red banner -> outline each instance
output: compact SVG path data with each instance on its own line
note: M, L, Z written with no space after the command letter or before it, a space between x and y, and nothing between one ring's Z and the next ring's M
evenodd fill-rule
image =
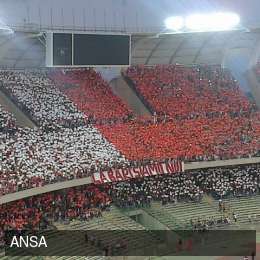
M128 168L114 169L111 168L109 171L98 172L93 174L92 177L92 182L96 184L102 184L110 182L115 182L124 181L136 178L140 178L148 176L163 175L170 175L179 172L183 172L184 170L184 163L179 161L176 162L158 163L151 164L144 166Z

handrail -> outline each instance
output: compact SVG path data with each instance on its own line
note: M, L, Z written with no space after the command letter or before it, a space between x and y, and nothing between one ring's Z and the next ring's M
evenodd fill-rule
M79 186L92 183L92 177L87 177L66 181L46 185L42 187L38 187L24 190L13 193L7 194L0 197L0 205L6 203L25 198L45 193L57 190L59 190ZM209 161L185 163L184 166L184 170L191 170L207 168L222 167L230 166L241 165L255 164L260 163L260 157L253 157L251 158L231 159L229 160Z

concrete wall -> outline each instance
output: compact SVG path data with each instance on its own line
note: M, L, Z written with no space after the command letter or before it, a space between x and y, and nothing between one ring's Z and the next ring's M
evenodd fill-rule
M169 248L169 245L176 244L179 238L178 234L170 230L170 229L155 218L148 214L145 210L140 209L132 211L131 211L126 215L131 216L136 216L137 222L143 226L148 230L156 230L160 231L167 230L167 232L158 232L157 235L160 235L161 239L168 245L167 248ZM161 249L166 249L164 246L166 245L162 245Z
M133 90L121 76L120 76L110 81L110 85L114 94L121 98L132 110L136 115L146 116L150 116L151 114Z
M254 157L252 158L245 158L239 159L223 160L215 161L203 162L199 162L185 163L184 167L185 171L188 170L199 169L206 168L210 168L227 166L240 165L253 164L260 163L260 157Z

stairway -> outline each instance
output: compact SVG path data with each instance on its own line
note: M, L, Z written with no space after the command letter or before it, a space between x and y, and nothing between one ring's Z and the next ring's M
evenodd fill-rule
M113 79L110 83L110 85L114 94L120 97L133 111L137 116L150 116L151 114L149 110L147 108L139 98L134 91L127 83L123 78L121 75L120 77Z
M6 111L10 112L15 118L17 122L17 125L23 127L27 127L32 128L36 127L34 123L15 105L9 98L7 95L0 90L0 103Z
M129 217L122 214L120 210L112 206L112 209L108 212L103 212L101 217L93 219L89 221L71 221L68 225L64 225L59 223L54 223L58 230L79 230L84 231L91 230L100 231L96 232L96 236L100 238L105 244L116 243L119 241L128 240L128 249L133 251L140 252L137 250L144 250L150 246L158 243L159 242L158 238L154 236L151 232L147 231L144 227L133 220ZM73 244L70 248L65 250L69 250L69 252L78 252L79 248L81 247L80 243L85 243L83 237L80 242L75 239L75 245ZM96 255L103 255L99 248L92 246L92 248L87 248ZM68 257L60 257L57 259L68 259Z

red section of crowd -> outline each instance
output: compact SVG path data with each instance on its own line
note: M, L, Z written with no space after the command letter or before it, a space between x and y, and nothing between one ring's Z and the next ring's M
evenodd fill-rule
M101 191L96 186L90 185L77 188L72 188L63 193L48 193L22 200L16 201L11 203L0 205L0 229L13 229L18 230L25 229L36 230L34 229L45 228L41 225L46 225L46 221L52 220L56 221L61 220L78 218L86 220L95 216L99 216L101 214L101 210L105 209L110 203L111 200L107 194Z
M140 93L148 102L156 113L165 113L172 117L189 117L198 115L203 116L207 113L221 112L248 111L252 106L244 94L240 90L237 83L232 77L228 71L216 66L207 66L201 67L195 66L190 68L177 65L160 65L152 67L139 66L130 67L125 73L134 83L137 89Z
M152 124L146 124L136 121L123 124L117 124L111 127L103 125L99 127L106 138L111 142L130 160L146 160L155 159L159 160L167 158L178 159L182 159L187 161L196 160L210 160L230 158L235 158L249 155L254 156L260 149L260 113L255 113L248 117L235 117L233 118L228 115L214 118L206 118L183 120L176 120Z
M127 118L132 113L127 106L123 103L121 99L114 95L111 89L106 81L102 78L100 74L91 69L84 70L80 70L64 71L64 73L60 71L53 74L52 77L60 86L62 82L61 90L75 103L78 109L82 111L88 116L95 120L99 120L122 119Z
M124 124L120 123L112 127L104 126L99 127L108 140L114 144L130 160L149 160L154 159L161 160L167 158L180 159L188 161L225 159L258 155L260 148L260 113L256 111L255 104L251 103L240 90L237 83L231 76L229 72L216 66L194 67L190 68L170 65L160 65L153 67L136 66L128 68L126 75L132 79L137 89L158 114L154 116L153 123L146 123L135 121Z

